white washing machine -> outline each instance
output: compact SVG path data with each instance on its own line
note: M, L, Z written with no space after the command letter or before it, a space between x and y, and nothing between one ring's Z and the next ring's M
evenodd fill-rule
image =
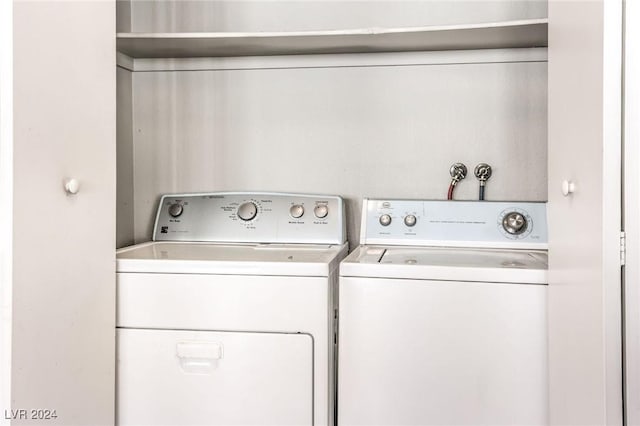
M360 245L340 266L338 425L548 425L547 318L547 240L546 205L542 203L387 200L364 199Z
M339 262L347 253L343 200L336 196L260 193L207 193L162 196L155 223L154 241L117 250L117 425L332 425L334 420L335 398L335 354L337 270Z

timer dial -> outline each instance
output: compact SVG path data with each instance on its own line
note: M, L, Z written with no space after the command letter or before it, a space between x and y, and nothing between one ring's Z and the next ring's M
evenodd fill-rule
M317 218L321 219L325 218L328 214L329 210L328 211L328 206L325 204L317 204L314 209L314 213Z
M524 215L518 212L508 212L504 217L502 223L503 228L508 234L513 235L519 235L525 232L528 224L527 220Z
M255 203L251 202L245 202L239 206L237 211L237 215L241 220L245 221L249 221L255 218L257 214L257 207Z
M175 218L179 217L183 212L183 207L180 203L175 203L170 205L168 211L170 215L171 216Z
M379 219L379 223L383 226L388 226L391 224L392 220L391 216L388 214L382 214Z
M405 225L409 227L412 227L416 225L417 219L415 215L407 215L406 217L405 215L404 221Z

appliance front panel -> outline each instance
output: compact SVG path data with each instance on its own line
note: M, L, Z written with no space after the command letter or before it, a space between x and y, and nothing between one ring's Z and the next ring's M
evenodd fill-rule
M325 277L291 277L250 275L244 276L234 275L119 273L116 275L117 295L116 326L130 328L160 328L175 329L267 331L280 332L307 332L319 337L328 335L329 324L327 320L332 308L329 296L329 279Z
M548 425L546 310L546 286L388 279L342 277L340 283L338 420L341 425Z
M174 274L144 273L117 273L117 305L116 326L120 329L141 329L210 330L270 333L299 333L313 336L314 387L315 425L329 425L333 416L333 401L329 385L332 381L330 367L335 327L334 282L335 273L328 277L295 277L247 275ZM261 363L259 358L253 362Z
M117 365L117 425L122 426L161 425L214 425L296 426L313 424L313 338L305 334L248 333L196 331L117 329L118 356Z

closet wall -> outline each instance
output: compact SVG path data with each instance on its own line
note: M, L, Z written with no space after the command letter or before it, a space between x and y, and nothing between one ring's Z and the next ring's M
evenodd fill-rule
M286 191L340 194L347 199L349 241L357 246L361 197L445 198L450 178L448 169L455 162L465 162L471 173L456 191L456 199L474 199L477 195L477 182L471 171L478 162L487 162L495 168L486 192L489 200L547 200L547 79L546 48L455 52L422 52L217 59L191 61L198 71L168 71L177 65L168 61L164 70L132 73L119 69L119 180L118 245L149 240L158 196L170 192L234 190ZM431 1L385 2L134 2L121 16L131 17L128 23L133 31L295 30L428 25L545 17L545 2L436 2Z
M147 32L250 31L282 31L323 30L374 27L402 27L493 22L547 17L547 2L543 0L454 0L236 0L119 0L119 31Z

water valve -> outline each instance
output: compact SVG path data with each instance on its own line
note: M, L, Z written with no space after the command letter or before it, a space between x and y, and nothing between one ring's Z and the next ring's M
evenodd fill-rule
M450 168L450 174L452 178L449 188L447 197L448 201L453 199L453 193L456 186L458 182L465 178L467 174L467 167L462 163L454 163Z
M450 174L452 178L452 182L454 185L465 178L467 174L467 167L462 163L456 163L451 166L450 170Z
M492 174L492 170L491 166L485 163L480 163L475 167L474 171L475 177L479 180L481 185L484 185L489 178L490 178Z
M474 173L476 177L479 181L479 195L478 200L485 200L485 187L486 183L492 175L492 170L491 166L485 163L480 163L474 168Z

